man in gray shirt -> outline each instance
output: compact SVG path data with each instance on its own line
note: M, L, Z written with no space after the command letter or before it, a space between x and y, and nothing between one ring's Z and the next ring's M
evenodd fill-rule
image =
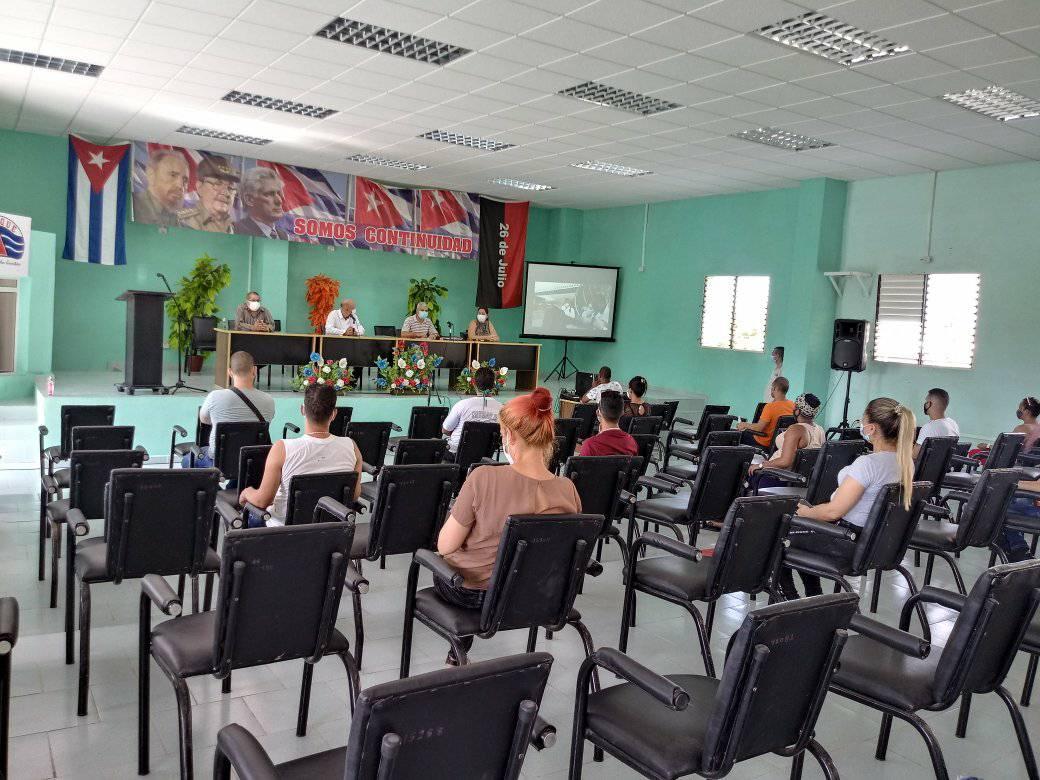
M236 311L235 330L265 332L270 332L274 330L274 320L269 310L262 305L259 293L255 291L251 291L247 294L245 303L239 305Z

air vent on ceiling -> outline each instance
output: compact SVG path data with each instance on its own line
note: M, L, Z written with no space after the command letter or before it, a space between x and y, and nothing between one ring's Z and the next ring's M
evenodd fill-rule
M817 138L774 127L761 127L734 133L732 137L792 151L800 151L823 148L833 146L833 143Z
M238 91L231 91L221 99L224 101L267 109L280 111L306 117L321 119L336 114L337 110L272 97L264 96L253 93Z
M489 151L499 151L513 147L515 145L488 139L469 136L441 130L432 130L417 136L420 138Z
M469 49L355 20L338 16L314 34L318 36L378 52L386 53L438 66L442 66L470 53Z
M6 62L62 72L77 75L82 75L96 78L104 71L104 66L79 61L35 53L3 48L0 48L0 62Z
M359 153L350 156L346 158L347 161L356 162L361 164L388 167L403 170L416 171L428 168L428 165L410 162L394 160L368 154Z
M958 93L948 93L943 95L944 100L994 119L1005 121L1040 117L1040 101L995 85L982 89L971 89Z
M572 163L570 167L574 167L599 172L622 176L632 177L652 174L652 171L637 168L604 161L590 160L579 163Z
M910 52L910 48L822 13L811 12L768 25L753 32L775 42L813 54L846 66L851 67Z
M679 104L595 82L590 81L561 90L558 94L575 98L595 104L614 108L645 116L680 108Z
M542 191L555 189L549 185L541 184L510 178L494 178L489 180L489 183L496 184L503 186L522 190L533 191Z
M177 129L178 133L207 137L222 140L226 140L256 145L264 145L271 143L272 139L263 138L226 132L204 128L185 125Z

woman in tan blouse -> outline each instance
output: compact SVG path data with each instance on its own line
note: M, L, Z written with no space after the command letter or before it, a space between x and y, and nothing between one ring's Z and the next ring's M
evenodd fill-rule
M479 306L477 309L477 314L475 319L471 321L468 327L467 336L469 340L498 342L499 337L490 319L487 307Z

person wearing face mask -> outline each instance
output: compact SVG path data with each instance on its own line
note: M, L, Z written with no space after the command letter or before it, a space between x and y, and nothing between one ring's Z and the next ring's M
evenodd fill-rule
M923 410L929 419L921 428L914 447L914 453L915 460L927 438L945 436L960 436L959 427L955 420L945 415L949 402L949 394L941 388L932 388L928 392L924 401Z
M889 484L900 484L903 506L909 510L912 491L914 467L912 451L916 421L912 411L892 398L881 397L870 401L863 414L860 430L862 437L873 445L873 451L858 458L838 473L838 486L828 501L814 506L802 502L797 509L797 516L858 531L864 527L878 493ZM835 558L848 558L854 553L856 542L798 529L791 531L788 537L791 548L801 549ZM797 598L791 568L781 567L778 577L778 586L786 599ZM806 596L819 595L822 591L819 577L801 573Z
M481 609L496 559L501 535L507 518L512 515L549 514L570 514L581 512L581 502L574 484L568 479L555 476L547 469L554 443L554 426L551 394L546 388L538 387L532 393L513 398L500 410L499 419L503 448L510 465L477 467L467 478L437 539L437 551L465 580L459 588L434 576L434 587L441 598L454 605L475 610ZM465 648L472 644L472 637L466 637ZM448 663L455 663L454 657L449 654Z
M488 308L480 305L477 309L476 318L469 323L467 335L469 340L478 341L490 341L495 342L499 341L499 337L494 327L489 318Z
M1027 453L1034 448L1040 445L1040 423L1038 419L1040 415L1040 400L1032 396L1021 399L1017 411L1017 418L1022 422L1013 429L1013 433L1023 433L1025 437L1023 443L1022 452Z
M404 320L401 330L401 337L407 339L438 339L440 336L435 326L429 317L428 305L424 301L416 305L415 312Z
M353 299L343 299L339 308L333 310L328 314L325 327L325 335L361 336L365 335L365 329L357 315L356 304Z
M239 305L236 310L235 321L235 329L244 331L271 332L274 328L274 320L269 310L262 306L259 292L251 291L247 294L245 302Z
M599 432L595 435L585 439L580 450L580 456L601 456L614 455L635 456L639 454L638 445L632 436L619 428L619 422L624 406L622 394L615 392L603 392L600 396L596 412L599 424Z

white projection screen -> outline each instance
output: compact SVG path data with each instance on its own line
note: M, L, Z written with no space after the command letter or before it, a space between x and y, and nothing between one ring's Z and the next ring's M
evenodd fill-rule
M525 306L522 337L575 340L613 341L617 284L619 267L526 262Z

